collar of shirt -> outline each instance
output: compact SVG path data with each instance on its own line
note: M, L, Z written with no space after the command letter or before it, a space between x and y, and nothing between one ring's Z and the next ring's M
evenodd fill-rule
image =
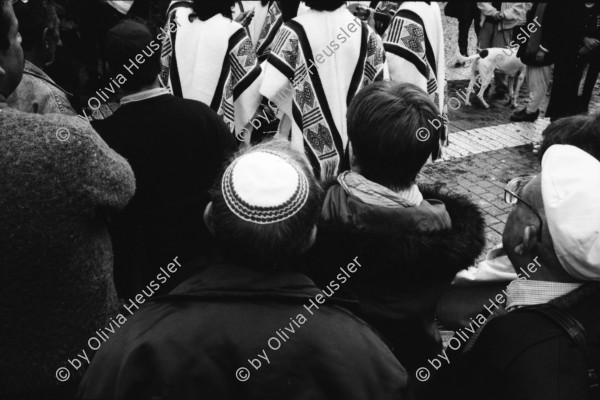
M507 299L507 303L506 307L507 311L526 306L531 306L541 304L545 304L557 298L569 293L582 285L581 283L568 283L518 279L511 282L506 289Z
M168 89L160 87L161 88L156 88L147 90L123 97L120 102L121 105L123 105L134 102L138 102L170 93Z

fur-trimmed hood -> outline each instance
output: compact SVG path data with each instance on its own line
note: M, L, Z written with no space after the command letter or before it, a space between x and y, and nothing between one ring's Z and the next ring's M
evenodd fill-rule
M405 208L400 210L369 205L347 195L338 184L331 186L327 192L317 235L317 244L311 253L331 256L335 253L346 253L346 258L358 256L371 271L368 275L373 278L378 290L397 291L399 286L411 288L415 285L450 282L457 272L473 264L485 245L483 216L477 206L463 196L450 194L430 187L420 186L424 198L430 200L428 208L442 203L450 217L451 229L434 229L439 225L426 220L428 213L420 207ZM436 218L441 213L439 209L429 214Z

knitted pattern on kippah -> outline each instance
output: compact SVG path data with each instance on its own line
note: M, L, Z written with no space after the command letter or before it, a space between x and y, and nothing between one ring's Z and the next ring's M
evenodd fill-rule
M296 165L294 161L278 153L266 150L261 150L241 157L234 161L226 170L223 176L221 185L223 196L228 207L234 214L243 220L258 224L270 224L283 221L293 216L303 207L307 200L309 192L309 184L306 176ZM284 203L274 206L268 207L253 205L244 200L236 190L233 180L233 173L240 159L257 154L258 153L266 153L277 156L291 166L296 172L298 176L298 184L293 194Z

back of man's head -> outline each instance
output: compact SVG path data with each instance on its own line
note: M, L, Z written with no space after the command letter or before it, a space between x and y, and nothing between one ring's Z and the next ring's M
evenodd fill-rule
M597 114L588 116L580 115L562 118L550 124L543 132L543 139L539 153L539 160L541 161L546 151L553 145L558 144L571 145L577 147L586 152L600 161L600 113Z
M31 51L35 49L39 49L49 53L47 58L51 61L60 37L59 34L59 21L53 0L30 0L27 2L18 2L14 4L15 13L19 22L19 31L22 37L22 45L25 52Z
M12 23L9 15L8 6L11 4L9 0L0 0L0 50L3 51L7 50L10 46L10 42L8 34Z
M195 13L201 21L205 21L209 19L218 14L220 14L229 19L232 19L232 8L235 4L235 1L231 0L193 0L193 6Z
M305 4L310 8L320 11L332 11L336 10L347 2L340 0L305 0Z
M431 154L439 149L440 132L436 128L443 124L437 108L427 94L415 85L384 81L371 84L360 91L351 102L347 115L348 135L353 154L363 176L372 181L391 188L402 189L411 185Z
M242 149L235 157L211 192L212 203L205 214L207 225L213 232L220 245L222 253L233 260L260 269L274 270L289 267L297 257L311 246L315 238L317 222L322 205L322 190L303 154L290 149L288 141L273 140L250 148Z
M0 0L0 96L7 97L16 89L22 79L24 59L20 36L18 32L18 22L14 14L11 0Z
M145 86L153 84L161 70L160 57L160 44L158 40L144 23L132 20L123 20L107 32L105 42L105 57L109 67L112 78L119 82L125 82L121 85L126 91L133 92L138 91ZM123 76L125 80L119 79L119 75Z

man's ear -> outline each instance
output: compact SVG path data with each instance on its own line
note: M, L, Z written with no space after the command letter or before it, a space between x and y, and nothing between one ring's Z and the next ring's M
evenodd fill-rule
M50 32L48 27L45 27L43 31L41 37L41 42L44 50L49 50L50 48L49 36L49 32Z
M212 206L212 202L209 202L204 211L203 216L203 220L208 230L211 234L213 236L215 236L215 233L213 219Z
M317 229L317 225L314 225L311 231L302 245L300 252L301 254L304 253L310 249L314 244L316 240Z
M538 228L533 225L527 225L523 231L522 242L514 248L514 252L520 256L527 254L531 254L537 246L538 234Z
M357 158L353 150L351 142L349 142L348 145L349 158L351 171L355 172L360 174L360 166L359 166Z

